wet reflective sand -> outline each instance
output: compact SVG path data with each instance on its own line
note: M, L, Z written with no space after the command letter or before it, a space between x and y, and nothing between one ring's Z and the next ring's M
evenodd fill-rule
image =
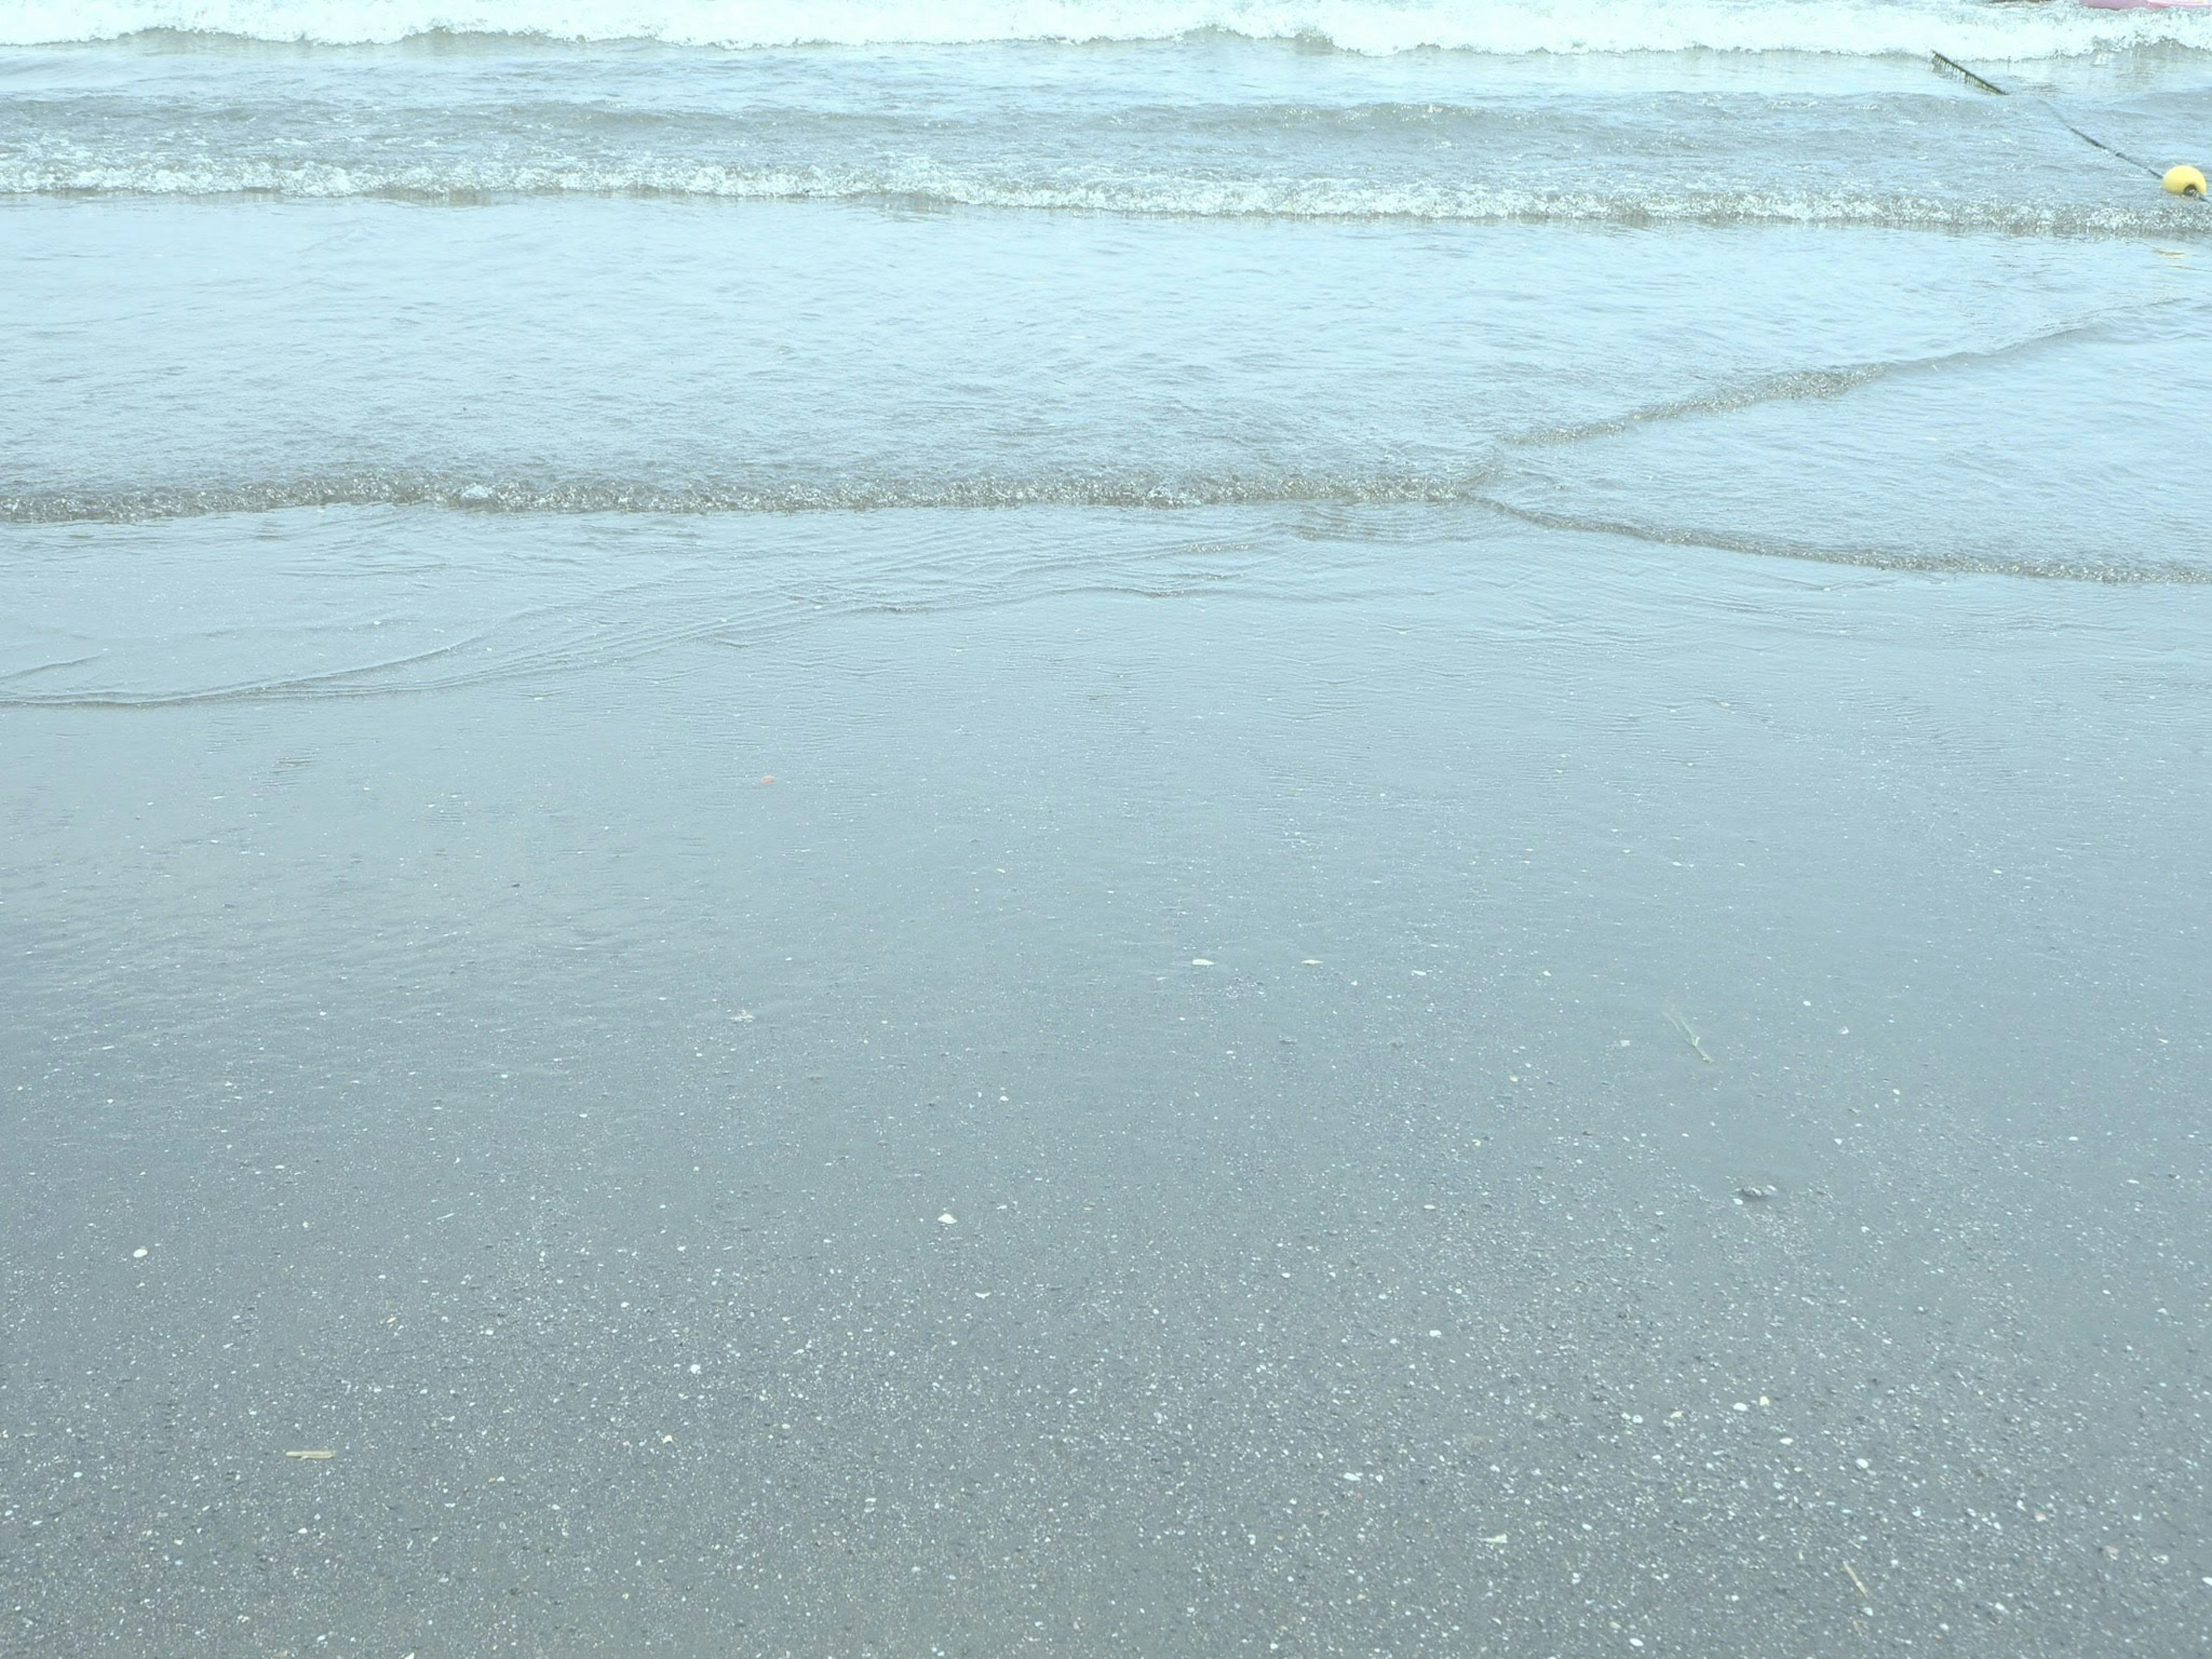
M2203 1469L2205 620L2202 590L1856 571L1540 531L1456 510L1409 509L1359 529L1390 539L1389 580L1344 576L1328 513L999 516L1041 562L1153 539L1144 579L799 615L757 635L401 694L0 709L6 1165L0 1184L0 1592L9 1653L1716 1653L2191 1651L2212 1595Z

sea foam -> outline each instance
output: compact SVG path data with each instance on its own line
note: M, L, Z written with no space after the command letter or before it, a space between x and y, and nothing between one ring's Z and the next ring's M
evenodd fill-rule
M877 172L823 168L753 170L696 163L348 167L249 160L179 166L149 161L93 166L0 161L0 196L258 197L311 200L365 198L424 203L465 203L518 198L569 196L878 204L1217 219L1397 220L1437 222L1647 226L1671 224L1838 226L2037 237L2205 237L2212 224L2197 205L2152 191L2122 202L2038 202L1920 195L1891 190L1717 188L1535 189L1467 181L1412 183L1337 179L1024 178L958 173L921 162Z
M390 43L427 33L514 35L590 40L644 39L705 47L1153 40L1213 30L1264 39L1293 39L1370 55L1431 48L1499 54L1712 51L1911 56L1936 49L1989 59L2041 59L2160 42L2212 48L2212 20L2175 13L2097 11L2063 0L2039 6L1994 6L1979 0L1464 0L1422 4L1417 0L935 0L922 5L881 0L21 0L0 18L0 46L109 40L154 30L346 45Z

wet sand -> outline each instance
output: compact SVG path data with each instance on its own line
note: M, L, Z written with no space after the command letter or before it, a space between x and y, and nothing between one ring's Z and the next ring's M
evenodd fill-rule
M1855 571L1492 526L1480 538L1408 535L1387 586L1158 579L1001 604L835 608L751 638L404 694L0 709L0 1651L44 1655L1212 1653L2179 1655L2199 1651L2212 1608L2206 1472L2205 621L2202 591ZM1277 550L1330 530L1287 514Z

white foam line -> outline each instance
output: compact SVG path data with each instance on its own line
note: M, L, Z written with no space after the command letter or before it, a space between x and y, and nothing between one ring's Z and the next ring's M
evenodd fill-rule
M2069 3L2006 7L1962 0L1831 0L1819 5L1759 0L17 0L0 13L0 45L108 40L153 29L347 45L389 43L433 32L608 40L635 38L720 47L1166 39L1201 30L1327 41L1345 51L1378 55L1427 48L1508 54L1716 51L1920 56L1934 47L1997 62L2072 56L2160 41L2212 46L2212 20L2174 13L2099 11Z

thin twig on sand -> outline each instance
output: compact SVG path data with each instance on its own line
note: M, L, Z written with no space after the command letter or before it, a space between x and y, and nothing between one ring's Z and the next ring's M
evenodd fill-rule
M1713 1058L1704 1048L1698 1036L1680 1013L1671 1009L1667 1012L1669 1021L1685 1038L1703 1061L1709 1064L1713 1063Z

